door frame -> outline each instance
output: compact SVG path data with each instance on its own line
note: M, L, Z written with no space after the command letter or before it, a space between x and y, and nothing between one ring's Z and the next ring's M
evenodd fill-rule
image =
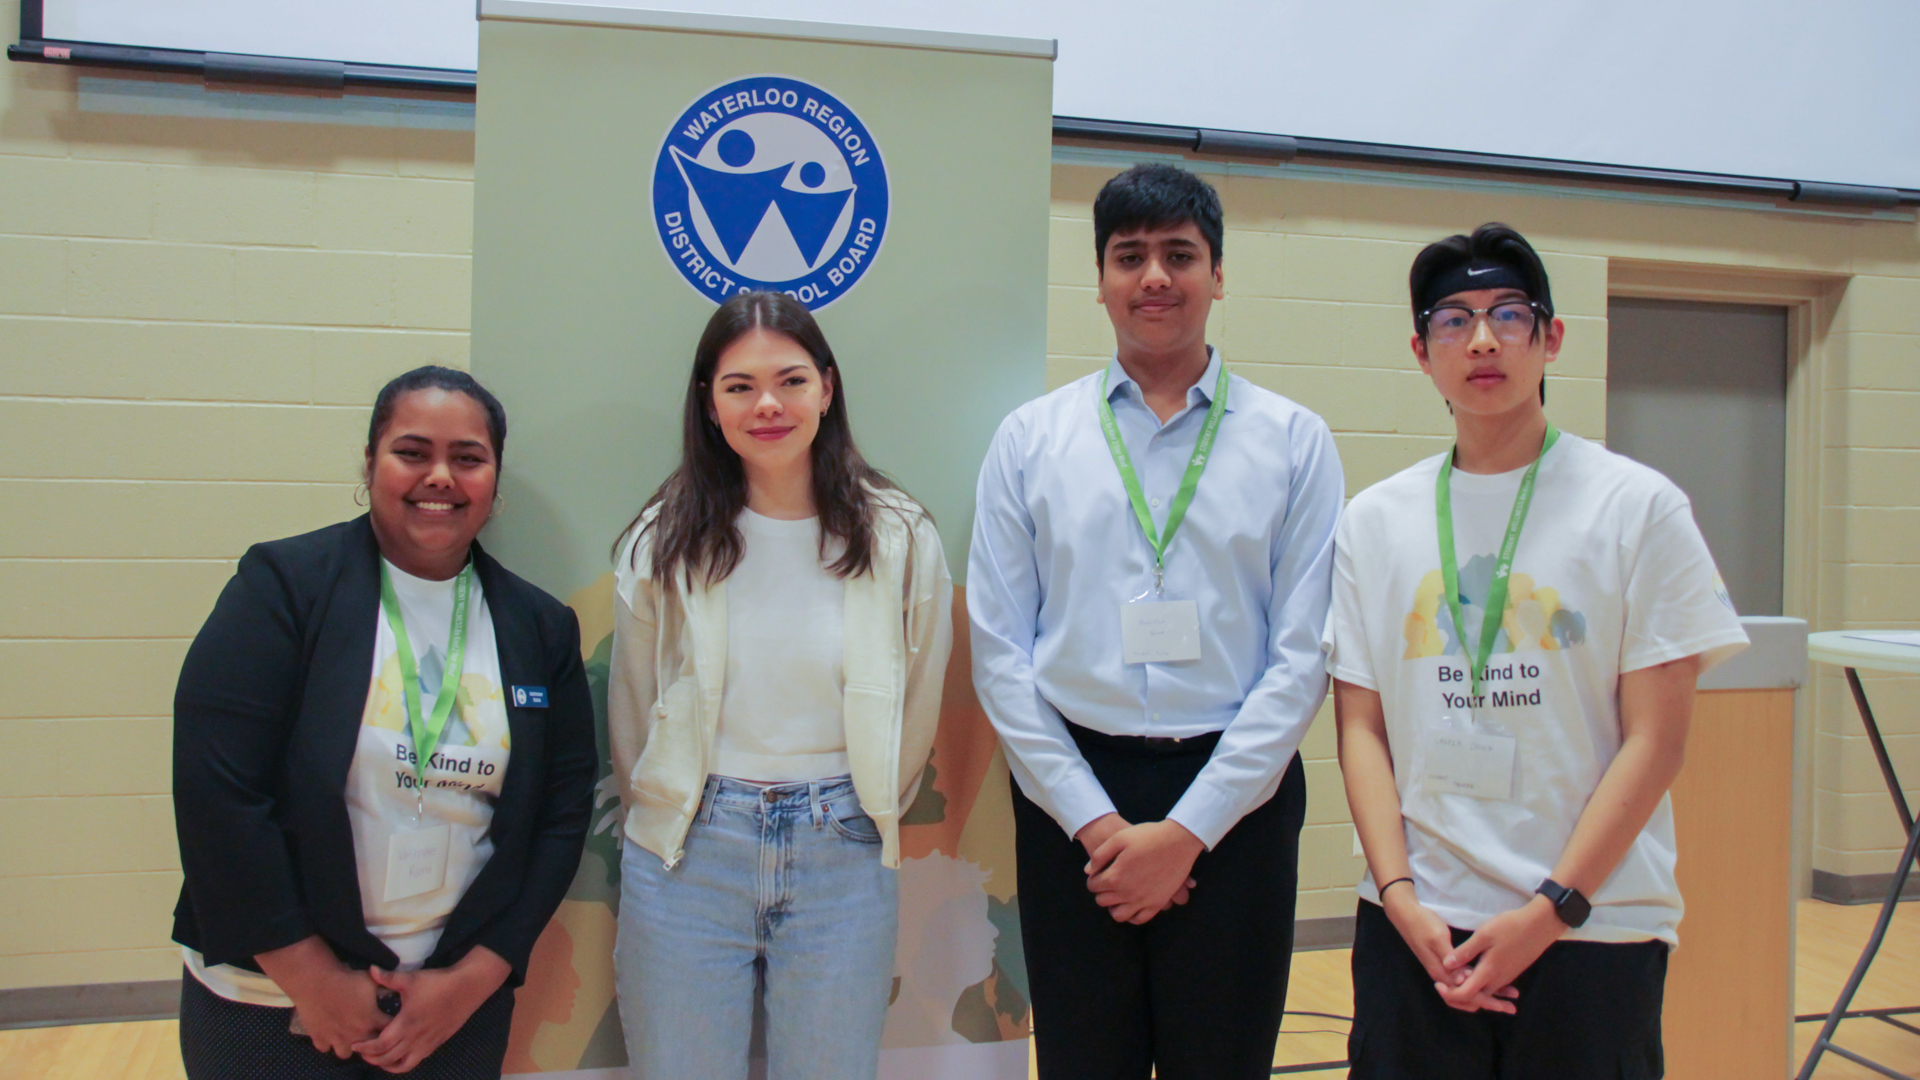
M1774 305L1786 308L1788 355L1786 457L1781 611L1816 628L1829 625L1830 590L1823 589L1822 537L1833 535L1827 527L1827 422L1824 391L1830 381L1836 332L1833 323L1850 276L1695 265L1615 258L1609 260L1608 297ZM1810 674L1802 693L1795 694L1792 877L1797 897L1810 897L1813 861L1814 735L1810 720L1824 704L1822 681Z
M1828 367L1830 326L1847 277L1615 259L1609 259L1608 297L1784 306L1788 316L1788 353L1786 457L1782 575L1782 610L1785 615L1804 619L1812 626L1823 625L1820 543L1824 510L1825 411L1821 406Z
M1821 538L1826 531L1826 412L1823 395L1832 363L1833 321L1849 277L1610 258L1608 297L1777 305L1787 310L1787 414L1782 581L1782 612L1806 620L1810 627L1828 626L1823 609ZM1811 896L1813 854L1814 736L1810 720L1819 706L1820 680L1808 678L1803 692L1794 694L1791 875L1795 898ZM1797 903L1790 908L1788 971L1796 964ZM1792 1025L1791 1012L1782 1022Z

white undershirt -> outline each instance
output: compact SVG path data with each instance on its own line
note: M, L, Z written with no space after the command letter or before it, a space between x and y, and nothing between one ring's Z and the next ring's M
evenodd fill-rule
M778 520L743 509L738 522L745 544L744 556L727 580L727 664L717 740L716 773L747 780L789 782L838 776L850 772L843 721L843 582L824 565L838 556L835 544L824 561L819 547L819 519Z

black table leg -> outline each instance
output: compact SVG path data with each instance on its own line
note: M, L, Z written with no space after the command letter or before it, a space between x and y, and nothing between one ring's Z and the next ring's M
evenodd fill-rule
M1901 820L1903 831L1912 831L1914 821L1902 788L1899 783L1856 669L1849 667L1844 669L1852 694L1884 779Z
M1900 1027L1912 1029L1889 1015L1874 1015L1882 1013L1907 1013L1915 1010L1865 1010L1852 1014L1847 1010L1884 940L1917 854L1920 855L1920 830L1915 824L1855 669L1847 666L1846 674L1858 709L1907 835L1907 843L1873 932L1832 1010L1827 1014L1820 1033L1795 1080L1810 1080L1823 1054L1830 1051L1894 1080L1916 1080L1906 1075L1832 1043L1839 1024L1844 1019L1868 1015Z

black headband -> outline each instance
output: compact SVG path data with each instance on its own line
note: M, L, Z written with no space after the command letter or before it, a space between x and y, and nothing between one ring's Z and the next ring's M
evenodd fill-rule
M1507 264L1484 259L1475 259L1458 265L1432 279L1420 301L1421 311L1429 310L1445 297L1465 291L1489 289L1512 289L1531 294L1521 276Z

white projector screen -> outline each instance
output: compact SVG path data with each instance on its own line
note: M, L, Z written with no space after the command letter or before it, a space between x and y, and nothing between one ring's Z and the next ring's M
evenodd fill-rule
M1059 116L1254 132L1640 167L1920 189L1920 67L1909 54L1920 33L1920 4L1907 0L1833 0L1817 5L1781 0L1625 0L1554 3L1514 0L1349 0L1227 0L1179 6L1133 0L588 0L615 6L1058 39L1054 111ZM41 7L44 39L472 70L477 48L472 0L25 0Z
M178 50L290 57L471 71L476 67L477 31L475 0L69 0L41 0L43 38Z

